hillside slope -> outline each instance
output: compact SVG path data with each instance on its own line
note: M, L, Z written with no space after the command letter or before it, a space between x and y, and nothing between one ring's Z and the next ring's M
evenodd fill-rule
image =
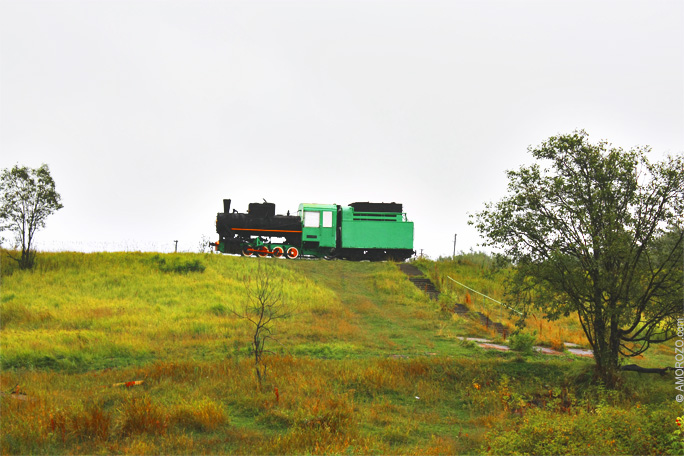
M626 376L622 391L610 392L590 383L591 361L568 356L556 357L489 352L456 337L483 329L472 319L450 315L448 290L439 301L430 300L392 263L261 260L277 283L282 284L283 298L295 314L276 326L276 341L269 341L266 380L258 388L249 351L250 325L232 313L248 300L246 291L259 267L259 259L216 255L192 255L43 253L34 272L17 271L3 257L0 299L0 380L1 450L3 454L172 453L299 454L303 453L402 454L411 453L452 454L525 452L529 453L580 454L587 448L596 453L658 454L665 451L676 413L670 405L671 379ZM584 431L586 422L592 423L591 432ZM422 264L425 270L442 266Z
M137 253L91 254L43 254L34 272L11 271L3 277L2 308L3 350L0 358L3 368L48 368L72 371L84 371L110 367L139 365L148 362L184 359L220 360L226 356L226 347L244 349L249 343L248 326L230 311L239 309L247 301L246 290L261 261L270 266L269 271L282 286L284 301L296 311L296 316L282 322L278 328L280 345L272 348L281 353L341 358L401 354L422 354L433 351L439 340L436 334L440 319L438 308L410 284L392 263L370 263L268 260L214 255L202 256L190 255L164 256ZM442 344L442 353L458 353L452 344ZM197 261L205 270L192 271Z

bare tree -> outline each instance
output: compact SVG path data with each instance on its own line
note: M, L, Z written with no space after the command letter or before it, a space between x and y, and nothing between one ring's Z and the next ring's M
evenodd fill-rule
M265 349L267 341L272 340L281 343L274 337L277 321L287 318L293 314L293 308L286 303L283 294L283 280L277 277L275 265L258 259L256 271L246 279L246 285L247 300L239 312L232 310L235 315L249 322L252 329L250 346L253 353L255 370L259 388L261 387L266 371L266 367L263 354L269 352Z

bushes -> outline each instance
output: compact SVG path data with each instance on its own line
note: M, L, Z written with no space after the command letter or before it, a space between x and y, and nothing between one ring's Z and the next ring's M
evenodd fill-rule
M122 417L121 432L122 436L127 436L144 433L154 435L165 435L168 425L168 418L161 407L151 401L149 397L134 398L125 401L120 413Z
M25 385L26 400L0 395L0 414L3 418L0 445L1 454L376 454L474 454L485 452L496 454L653 454L668 451L677 413L659 396L670 390L669 381L657 379L633 380L645 390L625 392L576 384L579 367L566 361L517 363L494 359L431 357L328 360L273 355L264 389L256 391L249 358L220 362L161 362L134 368L87 372L68 376L36 370L0 373L0 391L7 391L16 384ZM141 386L102 388L119 381L145 379Z
M329 397L321 397L307 398L288 414L281 411L273 410L266 413L271 416L271 423L278 423L277 417L282 417L283 424L288 425L288 431L264 445L260 452L282 454L296 454L309 453L318 454L343 453L358 437L358 431L355 416L353 400L347 394L337 395L333 394Z
M72 439L76 441L97 443L107 441L112 423L111 415L96 405L92 405L83 411L76 411L69 413L62 411L58 411L50 415L48 430L60 439L62 444L66 443L68 439Z
M191 430L197 432L210 432L227 423L228 421L223 409L209 399L205 399L198 402L184 404L176 408L170 418L170 422L183 429Z
M555 410L545 410L533 409L518 419L512 429L510 420L500 424L490 435L490 438L482 448L483 453L492 454L666 454L669 443L669 434L673 431L663 423L674 423L673 413L662 410L649 411L647 407L638 405L630 410L609 406L601 407L594 411L588 411L582 408L574 408L567 413L559 413Z
M519 333L512 334L509 339L511 349L518 351L524 354L532 354L534 349L534 345L536 341L536 334L532 334L523 332L517 332Z
M186 274L190 272L205 272L206 267L198 258L188 258L178 255L172 255L166 256L154 255L151 260L156 263L159 270L163 272L171 272L183 274Z

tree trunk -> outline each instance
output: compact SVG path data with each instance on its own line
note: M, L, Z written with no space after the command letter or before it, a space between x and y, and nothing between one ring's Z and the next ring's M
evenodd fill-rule
M21 256L19 260L19 265L20 269L25 270L31 269L33 266L35 257L35 253L28 249L22 249Z
M594 355L596 366L596 372L598 377L607 388L614 388L617 380L618 364L618 346L615 346L613 339L616 336L609 330L609 334L606 333L607 328L600 319L596 318L593 325L595 332Z
M258 331L254 337L254 349L255 367L255 371L257 378L257 387L260 391L262 384L262 377L260 369L261 349L258 335Z

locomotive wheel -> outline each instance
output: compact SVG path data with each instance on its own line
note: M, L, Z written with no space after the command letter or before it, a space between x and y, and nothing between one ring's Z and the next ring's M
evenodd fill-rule
M274 257L279 258L283 256L284 252L283 248L281 247L275 247L272 253Z
M299 252L297 248L295 247L289 247L287 251L287 257L291 259L297 258L299 256Z
M257 252L258 256L263 258L268 256L269 252L267 247L266 246L262 246Z
M242 253L243 256L251 256L253 255L253 251L249 250L252 248L249 246L247 246L243 248Z

